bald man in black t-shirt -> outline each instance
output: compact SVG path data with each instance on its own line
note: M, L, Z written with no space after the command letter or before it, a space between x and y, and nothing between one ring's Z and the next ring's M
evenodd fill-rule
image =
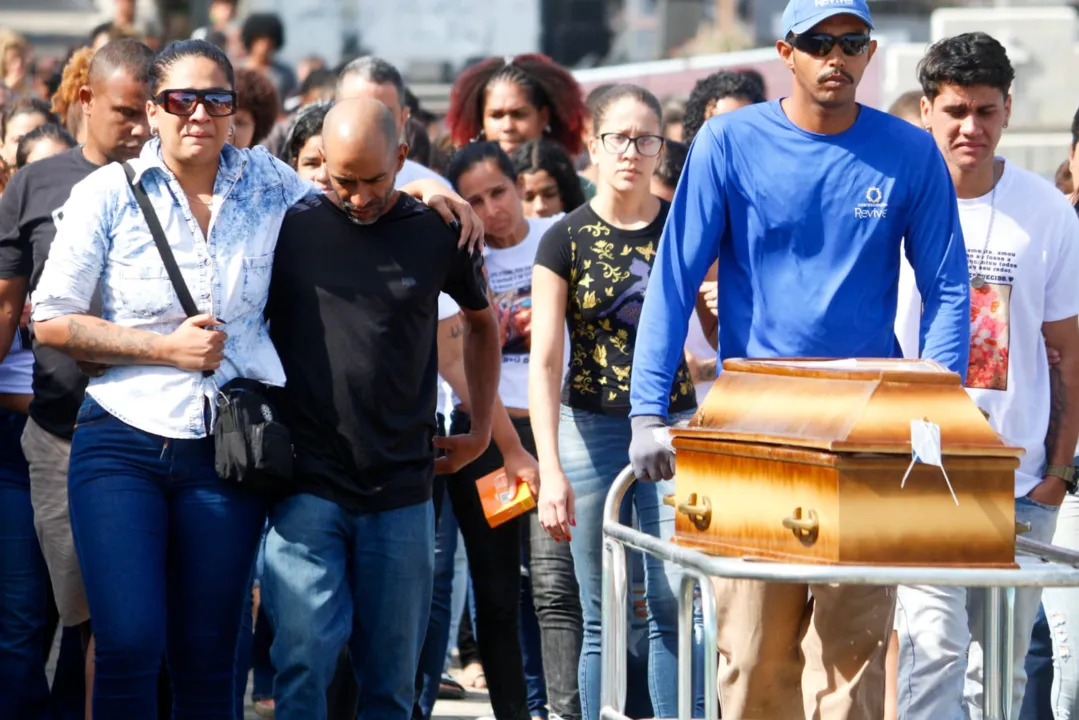
M275 711L279 720L326 717L325 694L340 650L348 641L366 715L388 720L411 717L416 667L430 609L434 529L431 489L435 471L450 472L477 457L488 446L501 357L497 324L488 304L480 254L459 249L457 237L436 213L394 188L394 178L406 156L391 113L375 100L351 100L338 104L325 119L323 141L333 193L296 206L284 220L277 248L267 312L271 335L288 377L279 405L295 444L296 494L275 506L267 539L263 600L274 625ZM438 297L443 290L460 304L467 327L465 359L474 422L471 434L435 440ZM435 462L435 442L447 455Z

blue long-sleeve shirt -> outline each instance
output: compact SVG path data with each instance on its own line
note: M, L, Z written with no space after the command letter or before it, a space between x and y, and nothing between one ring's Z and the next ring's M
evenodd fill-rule
M810 134L791 123L777 101L759 104L711 119L695 138L678 185L650 279L640 321L631 378L631 415L666 416L668 394L683 348L695 296L709 266L718 258L720 359L732 357L903 357L894 332L902 239L924 302L921 327L922 357L932 359L965 377L969 350L969 276L954 187L945 164L930 135L904 121L863 106L853 127L837 135Z

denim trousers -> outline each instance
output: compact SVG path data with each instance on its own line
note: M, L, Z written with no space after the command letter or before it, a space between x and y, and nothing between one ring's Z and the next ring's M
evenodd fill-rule
M245 603L240 638L237 651L237 666L235 690L236 698L237 720L243 720L247 685L249 673L253 673L252 702L272 697L273 670L270 664L269 652L272 641L272 630L261 603L256 614L253 601L253 590L258 587L262 574L266 533L268 529L268 523L263 532L259 545L259 549L252 571L252 590Z
M96 646L93 712L95 719L151 718L157 714L158 677L164 656L167 660L173 693L174 719L203 718L234 720L236 656L243 610L265 513L263 498L227 486L215 475L213 439L170 439L143 432L117 419L88 397L79 410L71 453L69 499L72 528L91 613Z
M348 644L359 695L360 719L408 720L414 704L416 670L430 612L434 545L434 515L431 501L377 513L353 512L312 494L298 494L276 504L270 515L270 528L266 543L262 598L274 629L271 659L276 672L274 685L275 717L279 720L319 720L327 717L327 690L336 671L341 650Z
M21 448L20 440L27 416L0 410L0 720L43 720L49 717L50 693L45 671L46 650L52 640L46 636L50 580L35 530L30 495L29 469Z
M432 600L429 618L419 662L419 673L416 702L412 716L413 720L429 720L437 700L449 642L452 622L452 594L455 581L455 560L459 528L448 500L448 492L443 488L443 497L438 514L435 541ZM458 619L463 608L458 606ZM460 577L461 582L467 582L466 577Z
M1032 630L1029 648L1024 664L1027 680L1021 708L1019 709L1018 720L1029 720L1050 719L1055 717L1053 707L1054 661L1053 639L1048 624L1044 609L1044 599L1045 589L1043 589L1043 605L1039 607Z
M528 707L531 717L544 720L548 718L546 681L543 670L542 644L539 621L534 610L530 575L523 569L521 581L521 598L519 632L526 686Z
M272 699L274 672L270 657L270 650L273 639L273 629L264 606L261 602L255 619L251 661L253 677L252 682L252 701ZM263 532L256 561L256 576L261 588L261 580L264 574L265 562L265 546L268 524Z
M582 714L586 720L598 720L600 709L602 595L602 512L607 495L617 474L627 466L631 431L629 417L593 413L562 406L559 427L559 453L563 469L574 491L576 522L570 546L580 593L584 624L584 638L579 670L579 680ZM677 717L677 680L678 596L683 575L681 568L649 555L644 558L645 592L649 641L647 677L628 677L628 685L647 687L655 717ZM667 540L674 534L675 509L663 504L663 496L674 493L674 480L655 483L636 483L628 494L622 512L623 523L629 521L634 510L640 531ZM703 684L699 681L694 715L703 715ZM702 658L698 631L694 660ZM671 424L687 418L690 413L671 416Z
M1079 720L1079 646L1073 633L1079 633L1079 588L1045 588L1042 592L1042 610L1039 614L1026 663L1030 692L1039 692L1035 688L1045 688L1044 698L1036 696L1029 703L1025 698L1020 720L1031 720L1042 717L1058 720ZM1061 506L1052 540L1052 544L1072 550L1079 550L1079 496L1068 494ZM1044 706L1051 708L1051 714L1033 714L1034 708ZM1045 635L1039 638L1039 627ZM1039 663L1039 657L1048 660Z
M899 586L897 595L896 627L899 637L899 658L897 712L899 720L982 720L984 705L983 644L985 614L984 593L979 590L922 586ZM1036 587L1015 589L1013 707L1017 713L1022 706L1026 683L1025 660L1043 589ZM1032 529L1027 537L1042 542L1049 542L1053 536L1059 508L1047 506L1022 496L1015 501L1015 521L1029 523Z

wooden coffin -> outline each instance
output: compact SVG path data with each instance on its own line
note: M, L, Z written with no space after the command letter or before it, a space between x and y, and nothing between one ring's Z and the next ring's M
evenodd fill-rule
M1014 472L1023 449L1006 446L964 390L959 376L928 360L729 360L690 426L671 430L677 461L675 495L664 500L677 508L675 542L713 554L790 561L838 564L1015 567ZM911 462L911 421L926 419L940 427L944 467L959 502L956 506L940 468L916 463L902 490L901 481Z

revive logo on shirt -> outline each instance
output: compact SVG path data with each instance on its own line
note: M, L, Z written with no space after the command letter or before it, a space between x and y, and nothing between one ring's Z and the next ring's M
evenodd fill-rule
M857 219L882 219L887 217L888 205L884 200L883 192L879 187L870 186L865 194L865 202L858 203L854 209L854 214ZM819 3L827 0L818 0Z

